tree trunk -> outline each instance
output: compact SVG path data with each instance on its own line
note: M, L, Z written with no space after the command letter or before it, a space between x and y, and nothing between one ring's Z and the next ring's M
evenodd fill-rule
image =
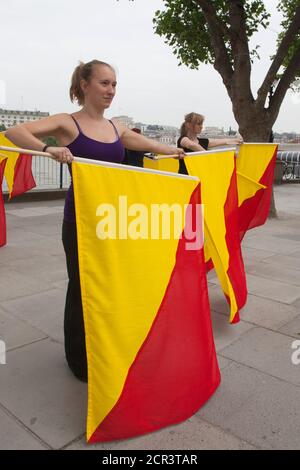
M266 116L262 116L263 112L259 113L259 112L254 113L245 107L244 113L240 108L237 114L236 118L239 123L239 132L245 142L270 142L270 137L273 123L268 120ZM272 194L271 198L269 214L269 218L278 218L275 202L274 194L274 190L272 187Z

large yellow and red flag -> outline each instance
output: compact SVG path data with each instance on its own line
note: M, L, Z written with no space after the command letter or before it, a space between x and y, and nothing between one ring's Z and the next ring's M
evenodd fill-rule
M2 191L2 185L5 168L7 161L7 160L6 156L0 154L0 247L5 245L6 243L6 220L5 213L3 196Z
M272 192L272 187L276 160L277 148L277 144L264 143L258 144L246 143L240 146L237 161L237 177L239 208L239 224L240 238L242 239L246 231L250 229L264 224L268 216Z
M79 262L88 362L88 397L87 438L89 443L125 438L153 431L189 418L213 394L220 380L212 332L203 249L201 244L191 249L186 229L188 219L185 205L194 210L200 202L199 181L173 174L163 174L143 169L130 169L121 165L105 166L73 162L72 169L74 183ZM179 207L182 213L176 229L177 236L169 236L168 230L163 232L163 217L157 222L157 211L167 212Z
M235 158L235 151L231 149L204 152L197 156L185 157L185 162L189 175L200 177L202 200L204 207L204 220L205 258L208 265L212 261L221 285L230 306L230 322L237 322L239 318L239 310L246 304L247 294L246 278L240 243L238 225L238 203Z
M1 150L1 154L5 155L7 158L7 162L4 175L6 180L10 197L11 198L21 194L31 189L36 186L34 178L32 174L32 156L9 151ZM5 137L4 133L0 133L0 146L9 147L14 148L15 146L10 140Z

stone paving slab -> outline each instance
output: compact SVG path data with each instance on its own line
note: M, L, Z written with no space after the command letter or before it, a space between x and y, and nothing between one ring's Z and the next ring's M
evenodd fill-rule
M0 308L0 340L3 340L5 343L6 351L26 345L42 339L46 339L46 334L23 321L17 319L6 313Z
M49 290L49 286L46 282L36 278L36 279L29 277L25 274L19 274L15 269L5 266L6 269L0 268L0 275L1 297L1 301L4 301L44 291Z
M300 312L299 315L293 320L289 322L279 329L280 332L287 335L291 336L297 339L300 339Z
M0 408L0 450L43 450L49 447L42 444L33 434L20 424L12 417L7 414Z
M300 449L299 431L300 415L299 401L300 397L300 391L299 387L258 371L252 368L239 364L232 364L223 371L221 385L209 402L197 413L198 416L249 443L262 449Z
M272 251L258 249L250 248L252 247L244 246L242 243L242 254L244 261L248 259L252 261L255 260L259 260L257 261L263 260L272 256L276 255L276 253Z
M30 296L23 297L18 299L6 301L0 304L5 311L8 312L15 317L25 321L45 334L62 343L64 342L63 325L65 299L66 293L61 289L53 289Z
M290 284L277 281L263 277L247 274L247 285L248 293L252 294L273 300L282 303L291 304L297 300L300 296L300 291L299 287ZM210 284L219 285L219 282L217 278L214 278L209 281Z
M67 292L68 280L66 280L68 279L57 282L52 283L52 287L55 288L62 289L65 293Z
M49 225L47 222L43 224L27 226L23 227L24 232L27 233L31 233L35 235L41 235L45 237L47 237L60 236L62 231L61 226L58 224Z
M33 243L33 241L43 240L44 242L44 238L42 235L33 233L32 232L24 231L23 228L14 228L16 229L12 230L7 229L7 242L9 245L18 244L22 244L26 241Z
M24 218L33 217L54 214L58 214L62 215L63 213L63 207L61 204L56 206L40 205L35 205L31 207L25 206L18 208L15 206L9 210L9 206L7 206L6 210L6 214L11 216L15 216Z
M300 398L300 368L292 363L291 357L293 352L292 345L293 339L289 336L258 327L247 332L231 345L222 350L222 355L230 359L246 365L271 375L288 382L299 386L299 400Z
M47 243L45 243L45 239L44 237L38 240L28 240L23 242L20 247L20 243L13 243L10 239L7 246L1 247L0 264L6 264L12 260L27 259L38 257L44 254L46 249L48 255L55 255L60 256L64 259L64 252L62 244L60 240L47 238Z
M299 271L281 266L277 265L259 262L252 261L248 261L245 263L246 271L247 273L270 279L273 279L281 282L284 284L289 284L294 285L300 287L300 275ZM300 270L300 261L299 263L299 268Z
M299 251L293 252L292 256L293 258L297 258L299 259L299 263L298 267L300 264L300 249Z
M254 328L251 324L241 321L235 324L230 324L227 317L216 312L212 312L212 318L214 338L217 353L221 351L226 347L244 335L249 329Z
M278 281L276 281L258 276L247 274L247 284L248 292L255 295L271 299L280 302L290 304L292 303L300 297L300 291L299 287L288 284Z
M290 256L280 255L275 255L267 258L263 260L265 262L264 263L276 266L284 268L289 268L300 271L300 260L298 255L298 251L295 252L293 252Z
M7 364L1 366L0 404L6 408L12 414L18 417L20 421L43 441L52 448L60 448L66 445L77 437L82 436L85 431L87 396L87 385L77 380L68 369L64 359L63 346L47 339L7 353Z
M229 450L254 450L255 447L233 435L194 416L186 421L175 426L171 426L162 430L136 438L125 440L88 445L83 439L67 447L67 450L158 450L163 449L174 450L178 449L183 450L218 450L222 449Z
M20 274L23 274L32 279L37 279L42 281L46 283L49 283L67 279L66 264L65 258L63 256L49 255L41 255L40 256L23 259L15 260L10 261L6 263L6 266L16 271Z
M293 241L291 240L287 243L284 239L280 239L273 236L269 236L261 234L256 235L249 238L243 242L243 246L252 248L257 249L271 251L275 253L280 254L288 255L300 249L300 242Z
M274 301L273 300L248 294L246 306L241 309L240 314L241 320L270 329L277 330L290 321L297 317L300 310L294 304L290 305L285 304ZM229 315L229 307L222 291L219 286L210 284L209 287L211 308L215 311L224 315Z

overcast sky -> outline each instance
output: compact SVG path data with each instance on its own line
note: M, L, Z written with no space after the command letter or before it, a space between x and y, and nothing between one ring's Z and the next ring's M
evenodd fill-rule
M0 89L1 105L9 109L36 109L53 113L75 111L76 107L69 102L68 94L70 77L79 60L86 61L96 58L110 63L117 69L117 94L111 107L107 113L107 117L123 114L131 116L135 121L173 125L179 127L186 113L193 111L206 115L206 126L230 127L237 128L231 108L231 104L221 78L212 66L203 65L195 72L184 66L178 67L178 62L170 47L165 44L162 38L154 34L152 22L155 11L163 8L163 0L136 0L132 2L124 0L13 0L0 0L1 30L0 80L5 83L5 103ZM269 56L273 53L280 21L276 8L277 0L265 0L272 15L270 28L257 34L256 41L260 46L261 61L257 61L253 67L253 88L254 94L269 65ZM278 131L300 131L300 96L288 92L274 129Z

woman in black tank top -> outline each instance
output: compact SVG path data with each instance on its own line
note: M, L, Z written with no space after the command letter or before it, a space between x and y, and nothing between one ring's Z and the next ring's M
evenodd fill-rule
M236 145L242 143L242 139L237 138L225 139L215 139L199 138L198 135L202 132L204 120L204 116L200 114L192 112L185 116L185 120L182 124L180 130L180 136L177 142L177 147L182 148L186 153L198 151L204 151L214 147L226 145ZM188 174L184 160L179 160L179 174Z

